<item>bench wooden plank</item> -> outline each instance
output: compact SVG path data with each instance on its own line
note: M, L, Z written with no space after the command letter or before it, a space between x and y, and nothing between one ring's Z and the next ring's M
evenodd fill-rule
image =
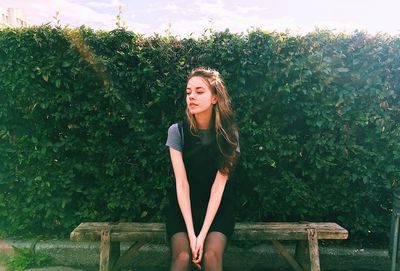
M272 241L273 245L275 246L278 251L288 262L292 268L296 271L303 271L303 269L301 266L292 255L290 255L287 251L282 245L279 241L273 240Z
M113 267L113 270L119 270L123 267L127 266L131 263L133 262L134 257L139 251L139 249L146 243L138 241L140 242L136 242L132 245L130 247L118 260Z
M318 233L318 239L347 239L348 235L348 231L335 223L309 223L287 222L257 222L253 223L236 223L234 234L232 237L233 240L307 240L308 236L307 229L311 228L315 228ZM153 242L158 241L165 241L165 225L162 223L134 223L126 222L120 223L98 222L91 222L87 223L82 223L70 234L70 239L74 241L99 241L101 238L101 231L108 228L112 229L111 238L114 241L149 241Z
M320 271L319 253L318 244L318 234L316 230L317 229L311 228L307 230L308 232L309 251L311 267L311 271Z
M101 236L100 260L100 271L107 271L111 270L115 263L119 259L120 255L120 243L118 242L112 242L111 240L111 236L110 231L106 229L102 231Z
M306 246L307 244L305 240L298 240L296 243L295 254L295 256L294 254L296 260L301 266L304 270L310 270L310 268L306 260Z
M298 230L302 228L316 228L319 230L342 230L344 229L335 223L320 222L322 223L310 223L288 222L243 222L241 223L236 223L235 229L240 230L262 230L266 228L271 229L289 229ZM116 231L164 231L165 227L163 223L149 223L127 222L116 223L112 222L86 222L80 224L76 229L85 230L83 229L92 230L100 230L107 226L113 227Z

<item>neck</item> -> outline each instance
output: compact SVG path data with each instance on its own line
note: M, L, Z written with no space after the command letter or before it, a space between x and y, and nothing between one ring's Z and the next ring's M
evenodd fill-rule
M196 120L197 126L200 129L207 129L211 128L211 124L212 110L209 110L202 112L194 116Z

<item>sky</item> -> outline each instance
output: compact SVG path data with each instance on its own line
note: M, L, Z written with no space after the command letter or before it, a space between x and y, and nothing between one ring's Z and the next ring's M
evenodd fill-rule
M177 0L139 0L85 0L0 0L0 7L7 8L18 8L24 12L30 24L37 25L48 23L55 25L56 21L53 17L59 12L58 18L62 26L77 27L84 25L94 29L111 30L116 28L117 16L121 6L121 24L125 24L128 30L147 35L158 33L162 35L169 33L175 36L181 37L202 35L206 30L211 28L215 31L223 31L227 29L235 33L245 33L250 30L257 28L270 32L275 31L302 34L318 29L327 29L338 32L346 32L351 33L357 30L373 34L383 32L395 35L400 35L400 0L278 0L248 0L244 1L232 0L195 0L191 1Z

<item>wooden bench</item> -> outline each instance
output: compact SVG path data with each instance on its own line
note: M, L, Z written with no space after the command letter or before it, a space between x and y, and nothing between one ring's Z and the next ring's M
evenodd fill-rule
M314 271L320 271L320 266L318 244L318 239L347 239L348 235L348 231L335 223L281 222L255 222L253 223L236 223L235 230L232 240L251 241L257 240L258 241L270 240L294 270L299 271L309 270ZM96 222L94 223L82 223L70 233L70 239L74 241L101 241L100 250L100 271L114 271L119 270L132 262L132 259L138 251L145 243L154 242L166 242L165 225L161 223L122 223ZM289 253L279 241L282 240L296 240L297 242L294 257ZM133 242L133 245L122 255L120 255L120 242ZM306 252L307 242L309 250L309 261L306 260Z

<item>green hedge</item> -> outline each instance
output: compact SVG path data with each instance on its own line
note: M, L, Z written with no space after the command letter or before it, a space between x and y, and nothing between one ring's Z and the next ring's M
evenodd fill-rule
M237 221L335 221L349 229L351 237L372 238L385 238L390 222L391 190L399 182L400 136L400 39L392 36L357 33L349 35L321 31L302 36L256 31L245 34L217 32L195 39L158 36L146 37L121 29L109 32L44 26L24 29L6 29L0 32L0 228L8 234L62 233L65 237L81 221L162 221L167 201L166 194L173 184L172 171L165 142L168 126L184 117L185 78L191 69L198 66L211 66L222 72L230 92L240 131L241 157L237 168L230 181L236 183Z

